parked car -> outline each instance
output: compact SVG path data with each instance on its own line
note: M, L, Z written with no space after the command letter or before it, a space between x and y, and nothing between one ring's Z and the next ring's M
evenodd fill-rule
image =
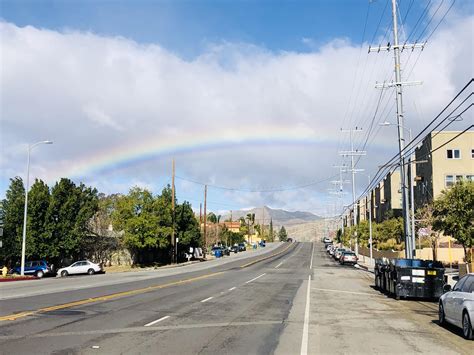
M329 250L329 255L333 256L337 248L336 246L332 246Z
M239 247L238 245L234 245L230 248L230 252L236 253L239 252Z
M354 265L358 263L357 262L358 259L355 253L350 251L345 251L341 253L339 260L339 261L341 265L348 264Z
M38 277L38 278L42 278L43 276L52 274L53 273L52 268L48 265L46 261L28 261L26 262L25 263L24 270L24 274L27 275L34 275ZM21 272L21 266L17 264L11 271L12 274L20 274Z
M246 251L246 248L245 243L239 243L238 248L239 246L239 251Z
M99 265L86 260L82 261L78 261L74 263L67 267L62 268L57 271L57 276L66 277L69 275L83 274L87 274L92 275L96 273L104 273L103 266Z
M325 237L323 240L323 243L327 244L332 243L332 241L329 237Z
M221 247L223 255L225 255L229 256L230 254L230 248L224 245L221 245Z
M339 260L343 252L346 251L344 248L336 248L334 252L333 256L336 261L340 261Z
M446 292L440 297L439 304L439 323L443 325L448 322L462 329L464 338L471 340L474 339L474 330L473 326L474 312L474 273L464 275L452 289L448 283L444 288Z

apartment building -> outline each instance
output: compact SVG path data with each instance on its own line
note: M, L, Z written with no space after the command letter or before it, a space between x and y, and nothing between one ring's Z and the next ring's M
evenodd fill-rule
M426 204L431 202L439 196L443 190L450 187L460 180L474 180L474 131L468 131L459 136L460 132L444 132L433 132L427 135L415 152L416 160L416 185L414 188L415 208L419 208Z

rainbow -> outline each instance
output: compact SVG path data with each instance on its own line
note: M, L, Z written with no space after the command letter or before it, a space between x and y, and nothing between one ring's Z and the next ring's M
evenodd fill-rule
M288 145L292 146L303 145L335 144L337 140L327 135L319 134L305 127L297 127L254 126L244 131L241 126L231 130L221 129L210 132L185 133L167 137L160 137L152 136L142 140L136 144L128 143L101 151L82 159L78 159L73 162L64 162L63 168L58 169L56 176L67 176L71 178L81 178L89 176L95 173L108 172L136 165L147 161L166 156L172 156L194 152L221 149L244 145L248 146L267 145Z

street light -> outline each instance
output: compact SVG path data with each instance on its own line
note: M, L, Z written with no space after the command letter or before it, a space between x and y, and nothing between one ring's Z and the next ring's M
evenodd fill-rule
M413 163L414 159L413 154L411 154L409 167L410 179L409 183L410 185L410 202L411 206L410 210L411 218L410 225L411 223L411 232L410 247L416 251L415 230L415 226L414 203L414 190L413 177L414 179L413 172ZM386 121L380 124L380 126L398 126L398 124L394 124ZM401 126L401 128L407 130L409 134L409 139L411 143L412 140L412 133L411 129ZM416 257L416 253L412 256Z
M32 145L28 145L28 151L27 168L26 185L25 196L24 217L23 228L22 239L22 243L21 266L21 275L24 276L25 259L26 245L26 238L27 216L28 197L29 183L29 176L30 158L30 154L32 149L39 145L44 144L53 144L53 142L48 140L44 140L46 141L41 141L36 143Z

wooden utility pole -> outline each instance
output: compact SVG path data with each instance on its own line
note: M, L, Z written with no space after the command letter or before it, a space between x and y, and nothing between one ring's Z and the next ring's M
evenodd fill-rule
M206 252L207 248L207 185L205 185L204 196L204 249Z
M200 203L200 212L199 216L200 230L202 226L202 203Z
M171 242L173 250L172 253L172 263L177 263L177 244L175 232L175 161L173 158L172 163L172 231Z
M262 220L261 235L262 233L261 240L265 239L264 238L264 228L265 216L264 212L265 214L264 208L265 208L263 205L262 210Z

